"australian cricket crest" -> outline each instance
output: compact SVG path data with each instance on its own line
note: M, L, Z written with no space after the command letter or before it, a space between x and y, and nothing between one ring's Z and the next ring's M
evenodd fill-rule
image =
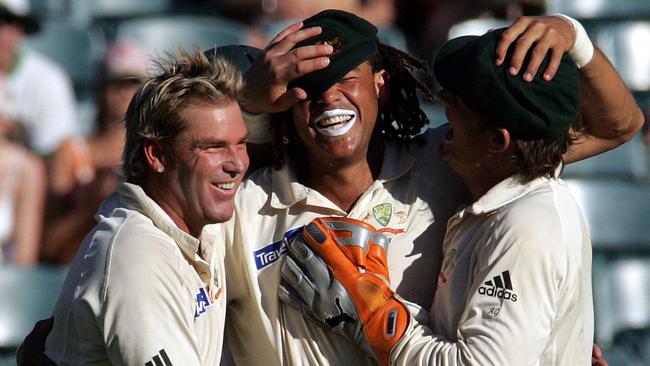
M392 205L389 203L383 203L373 207L372 211L373 215L377 222L383 226L386 226L389 222L391 218L392 214Z

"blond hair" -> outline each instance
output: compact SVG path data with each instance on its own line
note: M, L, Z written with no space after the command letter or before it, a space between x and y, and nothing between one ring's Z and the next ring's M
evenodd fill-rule
M148 141L169 143L192 121L184 121L181 117L182 112L189 104L206 103L218 105L239 100L243 83L241 75L227 60L219 56L209 59L199 50L192 52L180 50L174 54L154 61L155 69L152 77L145 81L133 96L126 114L126 141L123 156L123 172L126 181L141 185L148 167L144 153L144 144Z

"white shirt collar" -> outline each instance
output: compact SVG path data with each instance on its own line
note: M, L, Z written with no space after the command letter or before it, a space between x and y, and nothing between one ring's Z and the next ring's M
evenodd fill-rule
M279 170L272 169L272 190L270 201L272 207L278 209L286 209L301 201L306 201L307 204L313 204L321 206L328 206L332 204L318 192L298 182L296 169L288 158L283 167ZM407 173L413 166L415 162L415 158L408 150L408 143L386 142L384 152L381 169L377 181L383 184L396 179Z
M133 201L129 208L140 212L152 220L154 225L172 238L177 244L185 257L194 260L199 248L199 239L194 237L178 228L171 218L157 203L147 196L143 189L137 185L129 183L121 183L117 191L120 196Z
M540 185L557 178L539 177L527 182L523 183L522 178L518 173L498 183L481 197L467 208L464 210L468 213L476 215L482 215L496 210L522 197L535 189ZM561 163L555 173L558 177L563 167Z

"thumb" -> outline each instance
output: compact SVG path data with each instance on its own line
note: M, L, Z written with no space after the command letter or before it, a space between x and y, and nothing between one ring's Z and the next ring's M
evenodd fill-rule
M299 88L293 88L287 90L284 94L279 97L274 104L274 107L279 111L286 111L294 105L299 102L307 99L307 93L303 89Z

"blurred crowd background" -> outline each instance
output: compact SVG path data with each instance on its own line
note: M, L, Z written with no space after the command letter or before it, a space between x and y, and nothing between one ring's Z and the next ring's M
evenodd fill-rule
M115 188L120 179L120 158L124 136L123 117L132 94L151 66L151 58L180 47L208 49L227 44L246 44L262 47L286 25L327 8L339 8L360 15L380 27L380 40L431 62L438 47L449 37L477 33L507 25L521 15L564 13L582 21L593 42L606 53L636 97L647 118L650 114L650 0L185 0L0 0L0 365L14 364L13 353L36 319L49 316L67 269L86 233L92 228L99 203ZM593 282L596 317L596 338L611 365L650 365L650 167L648 149L650 133L646 124L642 133L629 143L613 151L566 168L563 176L575 193L590 226L594 248ZM435 102L422 100L433 127L445 122L444 112ZM424 79L433 89L436 81Z

